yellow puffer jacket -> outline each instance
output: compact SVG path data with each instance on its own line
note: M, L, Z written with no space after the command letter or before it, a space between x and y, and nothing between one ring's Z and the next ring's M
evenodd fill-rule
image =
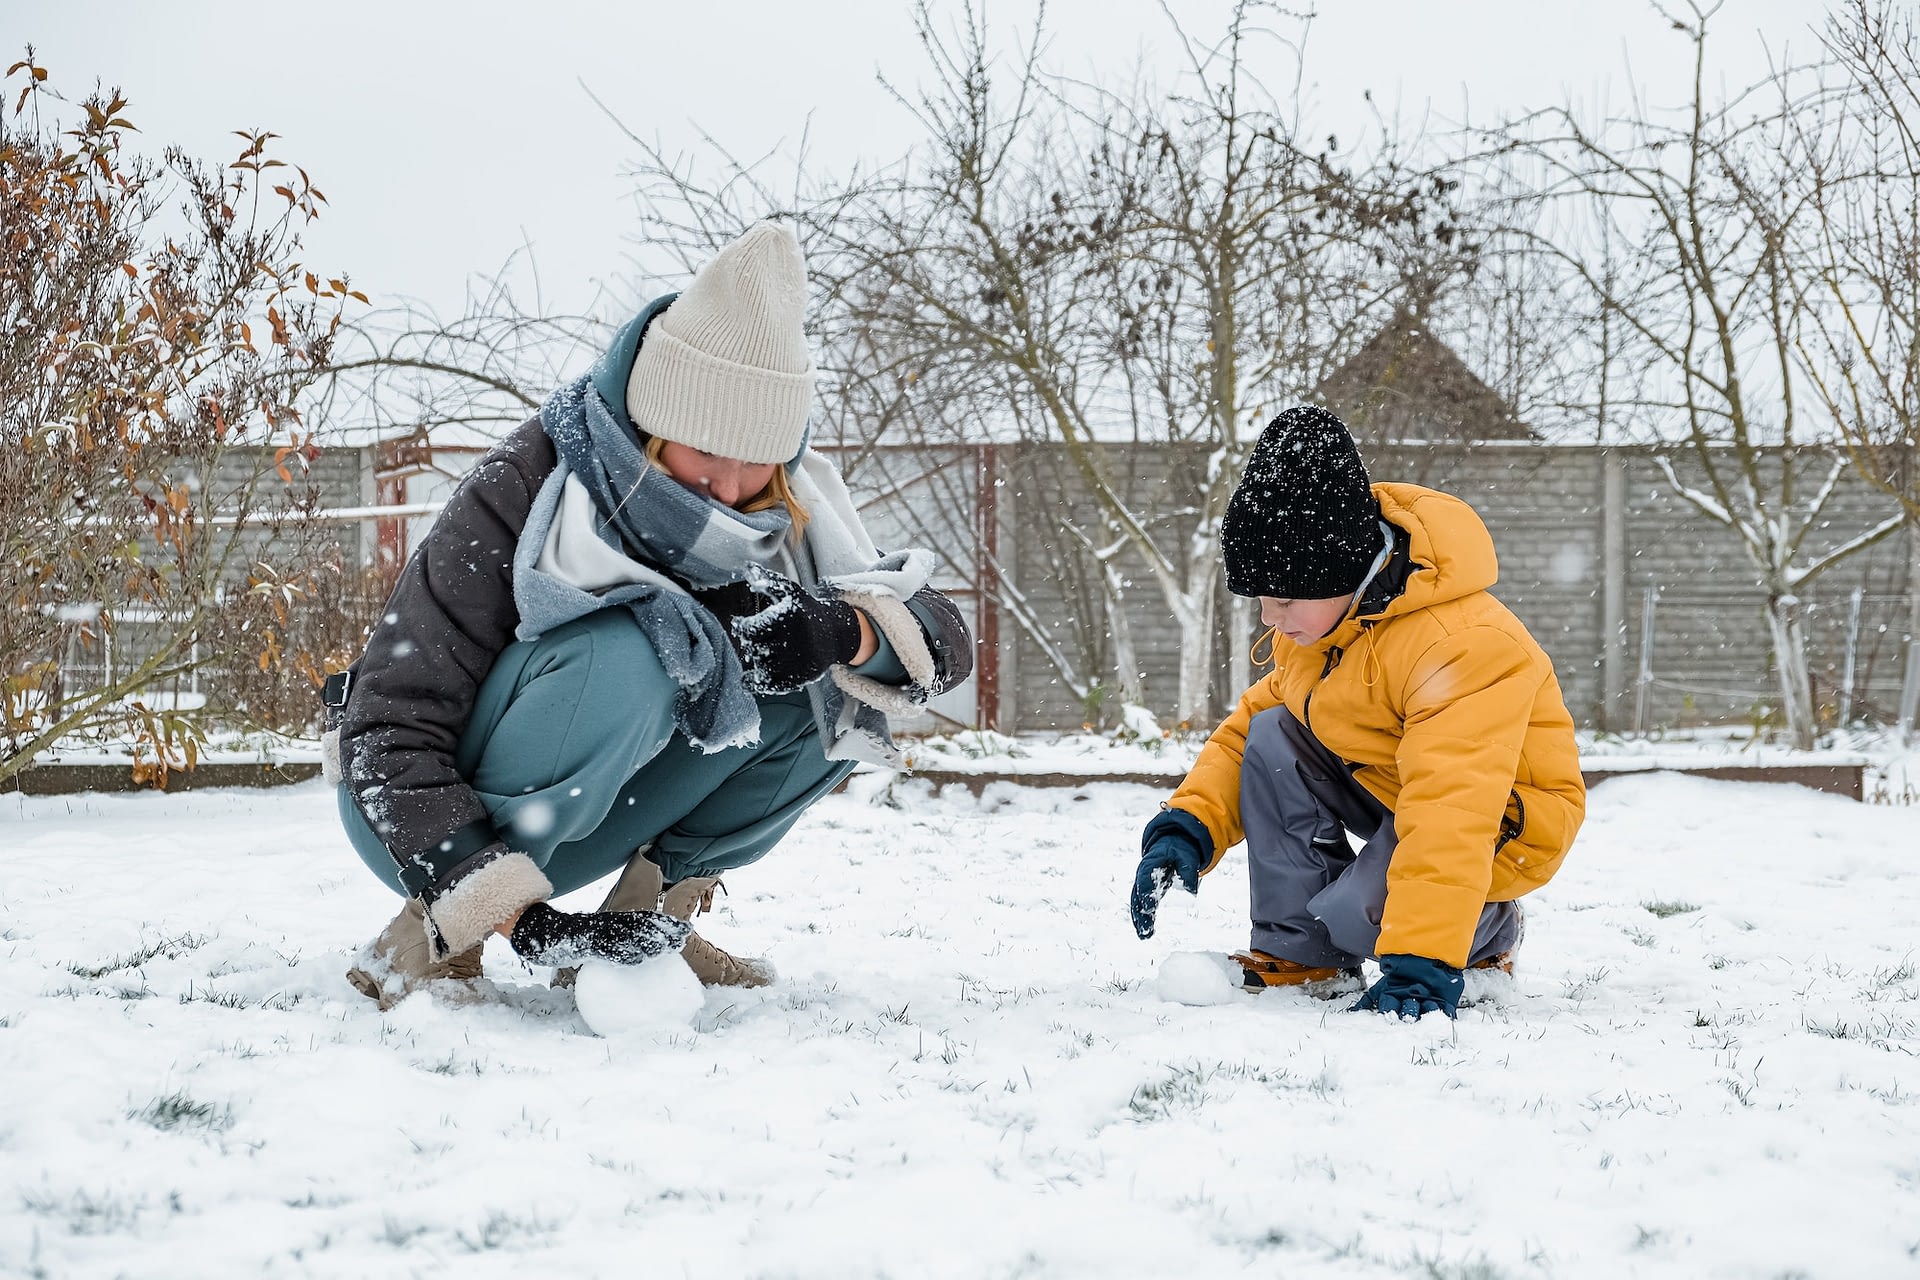
M1170 803L1204 822L1214 841L1213 865L1245 835L1240 815L1241 766L1249 724L1257 714L1283 704L1329 749L1358 769L1354 777L1393 814L1398 841L1391 863L1378 954L1412 954L1463 967L1485 902L1517 898L1546 882L1561 865L1584 815L1585 795L1571 721L1549 659L1518 618L1487 592L1498 576L1492 537L1471 507L1455 497L1409 484L1374 484L1384 520L1410 534L1411 571L1404 592L1376 616L1349 615L1328 637L1304 647L1276 634L1275 670L1245 693L1234 713L1215 731Z

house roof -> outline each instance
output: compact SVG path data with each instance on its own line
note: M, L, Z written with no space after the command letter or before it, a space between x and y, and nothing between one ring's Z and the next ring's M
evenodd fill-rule
M1531 440L1537 438L1506 401L1473 373L1454 351L1434 335L1419 314L1403 304L1367 343L1315 389L1321 401L1344 420L1357 438L1377 442L1464 442L1490 440Z

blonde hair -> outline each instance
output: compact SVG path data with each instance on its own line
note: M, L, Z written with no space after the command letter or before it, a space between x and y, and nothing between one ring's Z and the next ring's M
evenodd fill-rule
M796 546L801 542L811 515L793 493L785 465L776 465L772 476L766 487L737 509L745 513L754 513L784 506L789 514L792 526L792 540ZM644 454L649 463L664 470L660 460L667 443L662 437L649 435L645 439Z

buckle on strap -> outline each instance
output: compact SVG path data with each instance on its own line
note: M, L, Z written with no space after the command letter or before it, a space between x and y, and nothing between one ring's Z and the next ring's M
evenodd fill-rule
M345 706L353 680L353 669L349 669L326 676L321 687L321 701L326 707L338 709Z
M489 821L480 818L452 832L430 849L408 854L394 853L400 880L411 896L429 900L429 891L449 873L499 840L499 836ZM451 889L452 885L442 885L441 893Z

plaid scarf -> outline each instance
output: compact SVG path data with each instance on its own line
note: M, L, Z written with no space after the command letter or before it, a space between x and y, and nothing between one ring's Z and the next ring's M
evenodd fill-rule
M608 523L639 557L695 588L718 586L745 578L748 561L772 568L782 555L791 535L791 519L784 506L746 514L689 490L647 459L638 441L585 377L553 394L541 410L542 424L568 471L583 484Z
M911 673L920 664L929 679L933 662L919 626L901 603L927 584L935 564L929 552L911 548L882 554L874 547L835 468L807 450L787 471L796 496L813 515L801 546L791 546L791 518L784 508L745 514L691 492L648 461L625 422L594 387L589 377L554 392L540 414L561 461L535 498L514 557L514 594L524 640L606 606L630 609L679 689L675 727L707 752L759 741L760 716L723 625L685 591L743 579L753 563L774 570L824 594L848 600L874 617ZM921 687L894 688L840 666L807 688L826 757L899 765L885 713L910 711L927 696ZM558 545L590 526L588 549L599 566L580 574L547 555L550 532Z
M681 588L717 586L744 578L751 563L798 575L803 571L786 552L792 522L784 507L746 514L691 492L646 459L637 440L585 377L554 392L541 410L542 427L555 446L561 462L536 497L515 553L514 589L521 639L530 638L602 607L625 606L648 637L669 676L679 685L675 708L676 727L705 751L756 742L759 729L758 706L744 687L740 665L722 624ZM644 579L589 592L539 566L569 476L587 490L595 509L594 532L609 549L634 561Z

